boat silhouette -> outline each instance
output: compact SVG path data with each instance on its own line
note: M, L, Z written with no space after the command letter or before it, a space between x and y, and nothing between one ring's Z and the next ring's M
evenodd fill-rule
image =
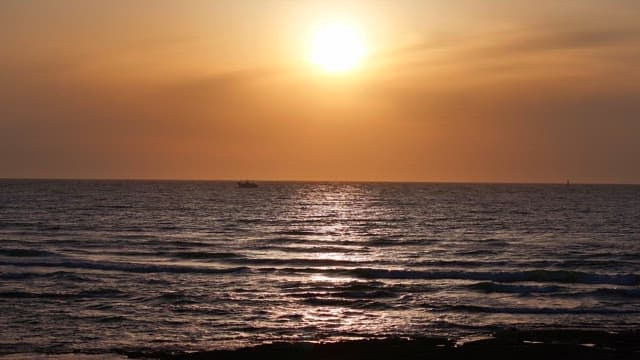
M241 188L256 188L258 187L257 183L246 180L247 181L242 181L237 183L238 187Z

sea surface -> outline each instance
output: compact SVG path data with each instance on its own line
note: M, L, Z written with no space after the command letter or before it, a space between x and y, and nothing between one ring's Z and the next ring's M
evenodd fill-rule
M591 329L617 331L640 328L640 186L605 185L447 184L389 183L261 183L254 189L238 188L234 182L93 181L0 180L0 355L71 354L90 357L126 350L174 350L191 351L241 347L277 341L332 341L393 336L444 336L459 340L482 336L501 329Z

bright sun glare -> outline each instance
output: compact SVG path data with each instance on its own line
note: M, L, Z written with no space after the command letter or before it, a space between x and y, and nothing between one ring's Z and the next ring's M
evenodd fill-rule
M324 70L331 73L343 73L354 69L361 63L366 54L366 50L362 38L356 28L348 23L334 21L325 23L317 27L312 35L311 42L310 61Z

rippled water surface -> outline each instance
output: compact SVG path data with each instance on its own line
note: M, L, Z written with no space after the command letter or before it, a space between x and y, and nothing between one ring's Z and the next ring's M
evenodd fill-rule
M172 349L191 350L235 347L279 340L333 340L394 335L442 335L459 338L506 327L531 328L550 327L622 330L640 326L640 186L299 183L262 183L256 189L243 189L230 182L20 181L0 180L0 353L71 352L75 351L108 352L117 349Z

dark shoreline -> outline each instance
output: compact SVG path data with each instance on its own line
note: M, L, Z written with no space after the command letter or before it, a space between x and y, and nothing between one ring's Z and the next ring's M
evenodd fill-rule
M496 333L490 338L468 342L460 345L449 339L430 337L409 339L395 338L350 341L331 343L280 343L268 344L234 350L219 350L189 353L185 352L162 352L124 351L118 352L131 358L169 360L242 359L308 359L312 360L329 359L466 359L478 358L523 360L524 359L577 359L581 360L598 359L640 359L640 330L612 333L601 331L575 330L547 330L525 331L510 330Z

